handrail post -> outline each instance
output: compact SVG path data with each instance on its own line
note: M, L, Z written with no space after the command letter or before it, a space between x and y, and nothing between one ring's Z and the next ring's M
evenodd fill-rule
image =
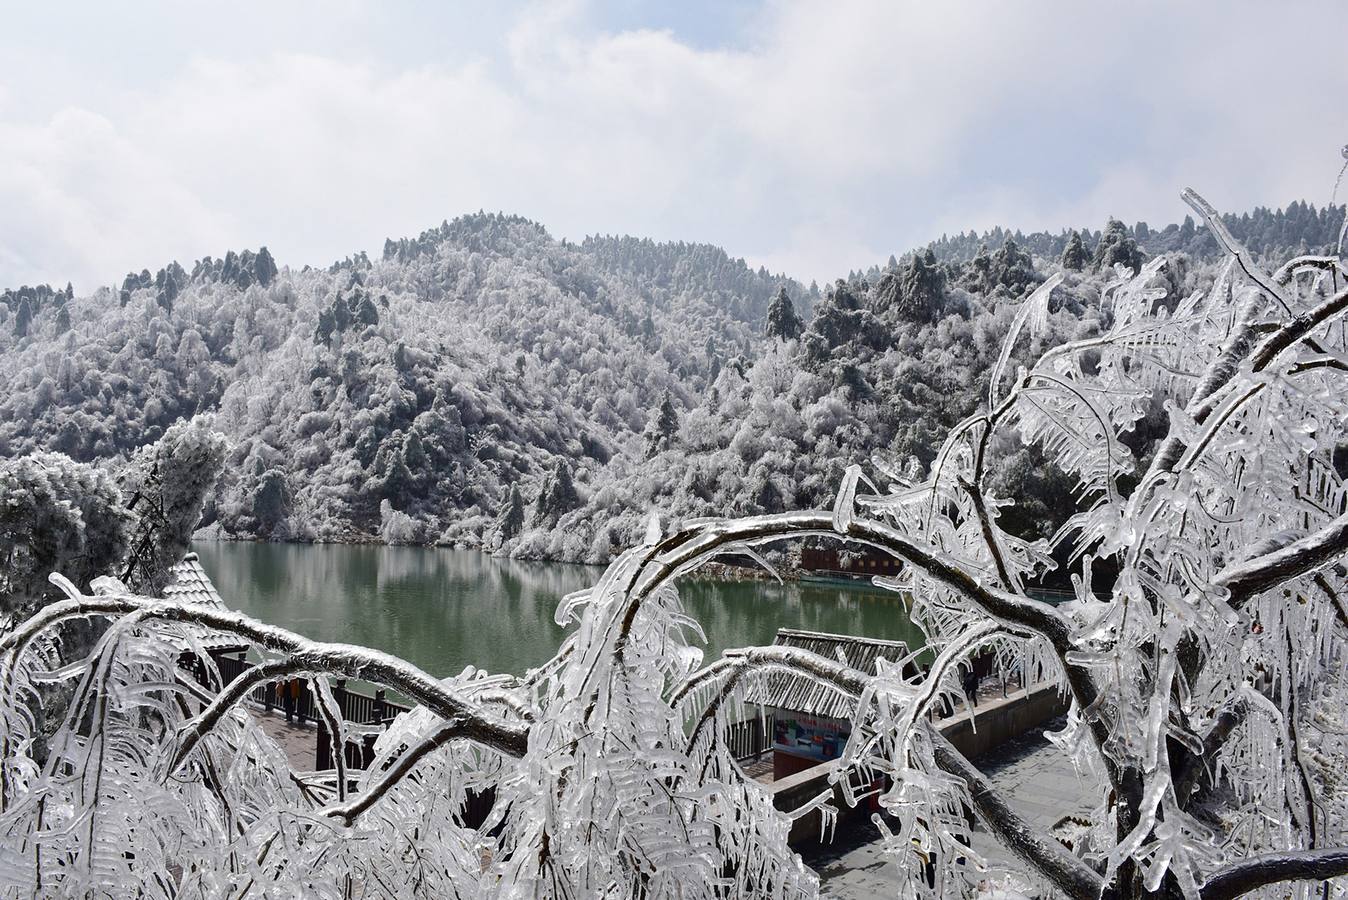
M317 725L315 756L315 769L324 770L333 767L331 737L327 730L326 723L320 718Z
M346 680L342 678L334 679L333 694L337 709L337 714L342 720L351 721L347 708L348 704L347 700L348 694L346 687ZM345 759L347 748L344 742L339 748L334 741L333 752L342 754Z
M385 708L386 698L386 690L382 687L376 689L374 698L373 711L374 724L382 724L384 720L386 712Z
M333 694L338 710L338 714L344 719L349 719L347 708L347 699L346 680L343 678L334 679L333 688Z

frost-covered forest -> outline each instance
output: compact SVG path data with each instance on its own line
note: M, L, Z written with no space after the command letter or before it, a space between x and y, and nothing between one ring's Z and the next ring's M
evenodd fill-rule
M555 617L567 632L553 659L519 677L469 668L442 680L387 652L311 639L208 602L153 596L164 563L187 546L226 443L197 415L127 462L119 487L90 467L44 458L10 465L0 478L60 501L5 506L9 622L0 635L0 891L7 896L584 898L815 898L821 884L790 845L791 818L818 811L826 829L842 809L870 803L896 897L1104 900L1343 899L1348 871L1347 573L1348 493L1343 475L1348 288L1340 255L1302 255L1266 269L1223 227L1201 196L1184 195L1229 253L1208 289L1172 294L1175 258L1115 268L1098 298L1085 292L1091 281L1055 271L1012 308L973 413L948 428L928 465L846 467L828 506L670 525L656 515L592 586L563 598ZM743 647L706 661L675 582L717 556L808 537L835 539L901 558L901 574L875 583L907 594L926 649L863 671L800 646ZM964 701L959 668L986 652L1033 683L1054 683L1071 702L1064 726L1046 736L1091 783L1094 803L1069 845L1032 821L931 722L935 711ZM787 811L740 764L729 736L756 688L785 672L838 702L853 726L822 791ZM771 337L751 371L825 366L843 342L882 333L890 311L960 297L925 253L868 289L834 287L805 331L786 301L770 300ZM999 494L992 468L1003 432L1035 447L1076 484L1066 528L1074 597L1055 606L1025 589L1055 565L1048 539L1026 540L1005 527L1021 498ZM342 746L376 732L370 765L310 771L292 762L243 703L257 685L306 678L333 741ZM330 678L362 678L407 696L417 707L373 727L344 721ZM514 483L500 519L514 523L596 501L562 459L544 474L533 511ZM682 432L672 390L639 436L653 470ZM206 650L243 641L257 654L231 677ZM1004 874L972 842L974 820L1018 865ZM420 524L381 498L386 530L415 531ZM1005 251L993 270L1035 278L1021 256ZM1161 401L1167 422L1154 442L1136 437ZM1100 255L1138 253L1119 227ZM1068 321L1090 329L1074 341L1046 343ZM323 320L339 336L360 307ZM95 640L70 642L70 630L90 626ZM1060 288L1084 310L1058 309Z
M180 420L205 412L230 442L219 487L207 503L204 525L219 537L333 541L444 542L518 555L604 563L639 539L652 507L674 518L775 512L827 503L847 465L872 462L916 474L930 464L944 433L973 410L1022 296L1057 273L1048 326L1023 355L1109 327L1112 312L1100 298L1118 263L1135 269L1154 255L1170 256L1162 275L1173 298L1207 287L1215 279L1219 247L1192 219L1157 229L1112 221L1099 231L962 233L820 288L751 267L713 246L600 236L571 244L522 218L479 213L458 218L413 239L388 240L378 260L361 253L326 268L287 269L263 248L128 275L121 285L76 297L72 288L22 287L0 295L0 457L47 451L113 466ZM1069 481L1037 451L1008 438L992 448L991 487L1023 499L1004 524L1023 537L1045 536L1070 509ZM1324 250L1336 240L1344 211L1299 203L1224 219L1233 233L1259 255L1277 258ZM1142 453L1166 420L1159 405L1129 438Z

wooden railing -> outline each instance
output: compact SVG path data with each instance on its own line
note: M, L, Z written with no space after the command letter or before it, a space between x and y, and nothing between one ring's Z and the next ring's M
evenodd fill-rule
M373 696L346 688L345 679L335 679L332 683L332 692L345 720L362 725L382 724L400 713L408 711L410 707L387 700L384 689L376 690ZM302 680L293 712L302 724L306 721L323 724L308 680ZM268 710L285 708L284 698L280 692L282 682L269 682L252 690L250 697L254 702ZM228 683L252 665L244 657L218 656L214 658L223 681Z
M373 695L347 688L345 679L333 679L332 692L345 720L356 725L385 727L398 714L409 711L408 706L388 700L383 689L376 690ZM771 750L775 718L770 712L727 725L724 738L735 758L742 761L757 757ZM302 678L292 713L300 724L316 723L315 770L332 768L331 738L318 709L309 681ZM346 761L349 768L364 769L372 763L375 734L365 732L358 741L349 741L346 747ZM252 690L248 699L267 710L285 710L282 681L266 683ZM253 665L242 656L213 656L224 685ZM995 658L989 655L975 659L973 666L973 685L975 692L980 681L993 675ZM200 681L207 683L206 670L195 657L184 654L183 666L194 671ZM931 718L938 720L958 713L956 709L946 709Z
M378 689L372 695L349 689L344 679L333 679L332 693L345 721L358 725L386 727L393 717L409 710L407 706L388 700L383 689ZM316 723L315 770L332 768L331 740L308 679L301 679L291 712L299 724ZM288 679L278 682L266 682L250 692L249 699L266 710L286 710ZM346 747L346 762L349 767L363 769L372 762L375 734L361 734L359 743L349 742ZM243 656L213 656L224 686L253 665ZM207 682L205 669L195 657L185 654L184 665L194 671L203 683Z
M373 695L347 689L344 679L334 679L332 683L333 697L347 723L366 727L348 738L344 748L345 761L349 769L366 769L374 763L374 745L377 735L370 727L386 728L395 715L409 711L408 706L387 700L384 689L376 690ZM308 679L300 679L291 713L302 724L308 721L316 724L315 771L333 769L331 737L317 706ZM202 684L214 689L221 688L253 665L241 652L237 655L211 654L221 679L219 685L210 676L203 659L189 652L182 654L178 663ZM482 792L468 790L460 815L465 827L477 828L485 821L494 804L494 790L488 789ZM267 682L250 692L248 699L267 710L286 708L284 691L291 679L284 679L280 682ZM354 788L357 780L351 779Z
M770 713L763 716L755 716L746 720L730 724L726 729L725 740L737 760L746 760L759 756L771 749L774 718Z
M386 726L393 717L409 710L407 706L388 700L381 688L372 695L349 689L343 679L332 681L332 692L345 720L358 725ZM736 759L743 760L757 757L771 749L774 718L769 714L730 724L727 728L725 738ZM315 769L331 768L331 741L308 680L302 678L292 713L300 725L307 722L317 724ZM268 711L285 709L283 691L287 681L264 683L249 693L249 700ZM363 769L372 762L374 735L366 733L359 744L347 743L347 766ZM223 684L227 684L252 665L244 656L213 656ZM193 669L204 684L207 680L204 667L193 665L197 660L185 656L184 665Z

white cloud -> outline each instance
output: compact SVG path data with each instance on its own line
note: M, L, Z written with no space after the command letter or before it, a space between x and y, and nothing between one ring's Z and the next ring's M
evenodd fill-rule
M231 233L229 211L205 206L186 184L165 177L157 159L126 139L107 118L84 110L66 108L39 125L8 125L0 121L0 261L0 272L10 275L9 282L47 280L60 284L69 278L106 280L134 265L137 270L157 260L218 244Z
M1224 208L1327 198L1343 141L1348 77L1309 22L1333 23L1337 6L1303 7L1294 18L1254 4L1133 5L1126 10L1094 5L843 2L825 5L784 0L763 8L748 39L725 49L695 49L667 31L606 32L583 5L529 7L495 41L431 64L407 64L387 48L230 55L219 45L155 80L109 90L91 63L88 106L20 117L11 102L0 110L0 283L74 278L83 291L128 271L266 243L284 264L321 264L479 207L524 213L568 237L610 231L707 241L804 278L832 278L942 233L999 224L1026 229L1100 223L1109 214L1161 223L1184 215L1175 196L1191 182Z

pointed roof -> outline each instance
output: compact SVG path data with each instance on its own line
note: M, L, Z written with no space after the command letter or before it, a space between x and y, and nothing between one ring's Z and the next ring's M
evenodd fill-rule
M188 552L183 559L170 568L172 579L163 591L163 599L195 603L210 607L224 610L228 608L201 564L196 552ZM200 640L200 645L211 651L234 652L248 649L248 644L237 637L206 630Z
M222 609L226 608L223 600L201 564L197 553L189 552L177 563L170 568L172 579L163 591L164 599L200 603Z

